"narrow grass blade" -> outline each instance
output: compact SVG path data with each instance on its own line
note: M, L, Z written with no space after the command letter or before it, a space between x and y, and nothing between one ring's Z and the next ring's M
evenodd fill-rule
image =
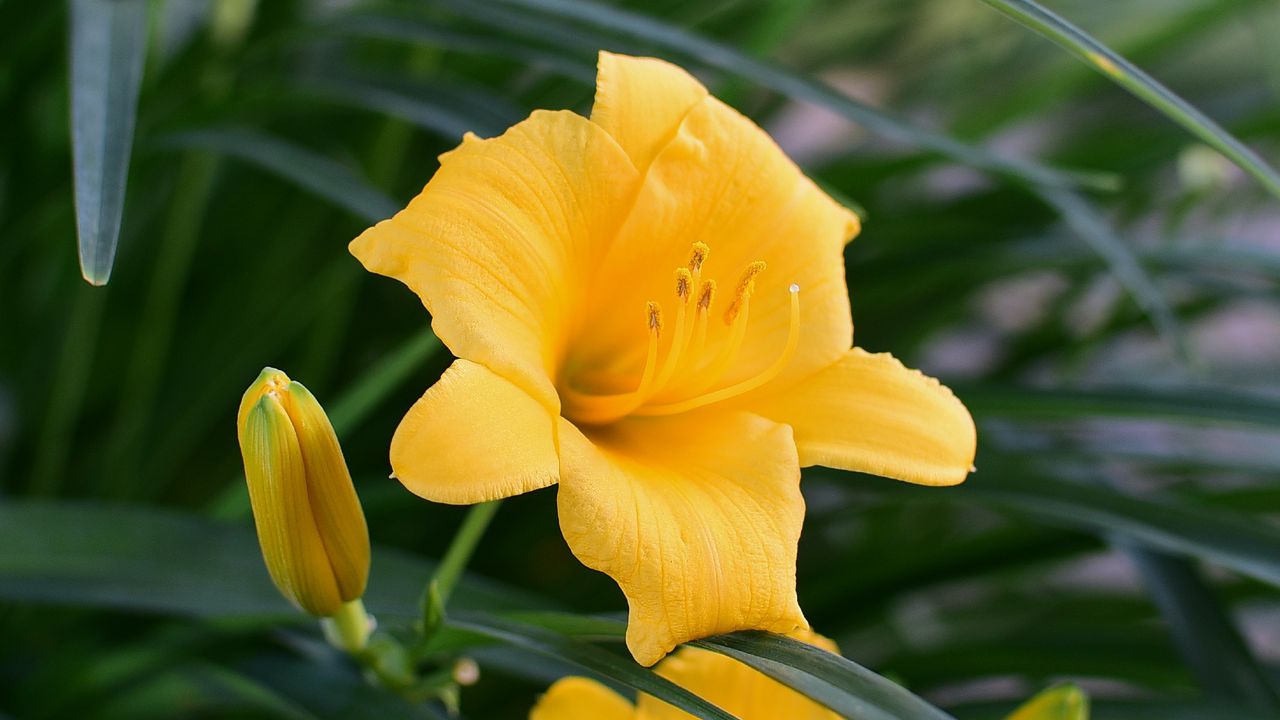
M104 286L110 277L119 236L147 36L147 0L72 0L70 4L70 71L71 127L76 215L81 273L87 282Z
M400 204L372 186L349 168L328 158L279 138L254 131L241 129L210 129L184 132L164 137L161 146L202 149L234 156L270 171L320 196L370 222L375 222L389 217L399 210Z
M589 85L594 82L594 69L589 63L579 62L560 54L543 49L510 42L505 39L484 35L462 33L450 28L429 24L419 19L382 14L362 10L354 13L340 16L335 22L323 28L332 32L352 36L399 41L513 59Z
M1045 36L1101 71L1105 75L1226 156L1252 176L1273 195L1280 199L1280 175L1259 156L1211 119L1133 64L1066 20L1032 0L981 0L994 9Z
M508 126L518 121L520 116L508 117L502 125L487 118L480 118L459 108L448 106L448 97L441 101L423 99L431 92L431 88L403 88L359 78L313 78L303 86L306 91L332 101L398 118L447 139L457 141L468 131L476 133L482 137L489 137L499 134Z
M1053 188L1038 188L1037 194L1056 209L1068 227L1106 262L1112 273L1139 306L1151 319L1160 335L1181 358L1189 359L1190 351L1180 324L1165 298L1134 253L1115 233L1084 198L1074 192Z
M1150 595L1168 624L1174 640L1185 662L1208 695L1218 698L1224 704L1280 716L1280 700L1227 613L1198 570L1190 561L1121 541L1117 544L1124 549L1138 569Z
M808 102L827 108L881 137L931 151L959 163L1032 183L1060 187L1074 187L1086 184L1108 190L1115 189L1112 182L1097 182L1098 178L1066 172L1028 161L1000 156L950 137L916 128L888 113L856 100L822 83L745 54L729 46L646 16L581 0L499 0L485 4L470 3L465 0L443 0L454 10L492 24L505 31L519 30L521 26L491 12L492 7L520 8L544 16L586 25L660 48L706 66L726 71L796 100Z
M456 629L473 632L544 656L567 661L610 680L653 696L702 720L735 720L733 716L631 660L592 644L579 641L568 636L533 625L510 619L472 613L460 614L447 620L447 625Z
M332 404L330 415L335 430L339 435L353 431L382 402L430 358L444 347L436 335L428 329L408 339L366 372Z
M956 391L976 415L1015 419L1060 420L1112 418L1150 418L1189 423L1218 423L1274 429L1280 427L1280 402L1267 396L1217 388L1173 388L1166 390L1135 388L1103 388L1088 390L1026 388L990 385L978 387L955 387Z
M957 497L967 497L1001 505L1060 524L1109 537L1115 535L1151 548L1175 554L1199 558L1276 586L1280 586L1280 530L1241 515L1147 498L1137 499L1105 488L1057 480L1040 473L1033 477L1009 476L999 473L982 474L981 466L975 477L956 491Z

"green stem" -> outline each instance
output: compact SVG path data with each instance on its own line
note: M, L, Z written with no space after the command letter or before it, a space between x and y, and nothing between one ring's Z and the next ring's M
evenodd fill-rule
M501 504L500 499L472 506L441 561L431 582L435 587L441 609L447 604L448 600L491 520Z
M368 642L372 627L372 623L360 598L344 604L333 616L320 620L326 637L330 643L353 655L358 654L364 650Z

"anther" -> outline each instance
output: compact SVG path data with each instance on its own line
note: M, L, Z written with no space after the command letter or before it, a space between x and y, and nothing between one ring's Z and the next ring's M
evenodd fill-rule
M682 302L686 302L690 296L692 291L693 277L691 271L685 268L677 268L675 272L676 284L676 293Z
M654 301L649 301L646 308L647 312L648 328L656 334L660 335L662 328L662 313L660 305Z
M756 261L749 264L744 271L738 283L734 299L726 310L724 317L725 325L732 325L739 315L748 301L754 289L754 278L767 268L765 261Z
M709 246L701 242L694 242L692 248L691 255L688 264L688 268L691 273L696 273L700 271L709 254Z
M703 282L702 286L699 293L697 304L698 309L703 312L708 311L713 302L716 291L716 284L714 280L708 280Z

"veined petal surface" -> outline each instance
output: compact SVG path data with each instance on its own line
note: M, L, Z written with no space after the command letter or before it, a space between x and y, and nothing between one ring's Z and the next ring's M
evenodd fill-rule
M406 209L368 230L350 244L352 253L371 271L401 280L418 294L433 317L433 329L455 355L482 364L515 383L550 409L559 409L553 379L566 342L576 324L591 271L621 221L639 180L636 169L614 139L597 125L573 113L538 111L499 137L485 141L469 135L458 148L442 156L440 169Z
M417 401L398 427L391 444L391 462L396 478L417 495L436 502L456 504L477 503L518 494L555 484L559 472L554 436L554 416L523 389L473 361L460 359Z
M637 662L650 666L682 641L745 628L788 632L807 625L795 596L795 558L804 512L794 445L788 427L748 413L701 412L661 418L631 419L592 431L590 439L566 420L561 423L561 483L557 494L561 529L571 550L585 565L608 574L619 584L630 605L626 642Z
M599 55L595 97L590 119L609 132L630 157L636 168L643 174L661 149L673 138L687 113L708 95L708 91L685 70L660 59L629 57L601 51Z
M556 681L539 699L529 716L529 720L632 720L635 715L635 708L629 701L603 685L588 678L571 676Z
M936 380L904 366L889 354L873 354L854 347L835 363L783 391L752 404L753 411L792 426L802 466L818 465L873 474L923 485L952 485L962 482L971 470L976 444L976 432L969 412L950 390Z

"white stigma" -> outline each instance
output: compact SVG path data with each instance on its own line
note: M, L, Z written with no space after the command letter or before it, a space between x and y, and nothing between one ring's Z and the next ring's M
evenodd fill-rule
M800 289L800 285L796 283L792 283L789 287L789 292L793 293L798 293Z

